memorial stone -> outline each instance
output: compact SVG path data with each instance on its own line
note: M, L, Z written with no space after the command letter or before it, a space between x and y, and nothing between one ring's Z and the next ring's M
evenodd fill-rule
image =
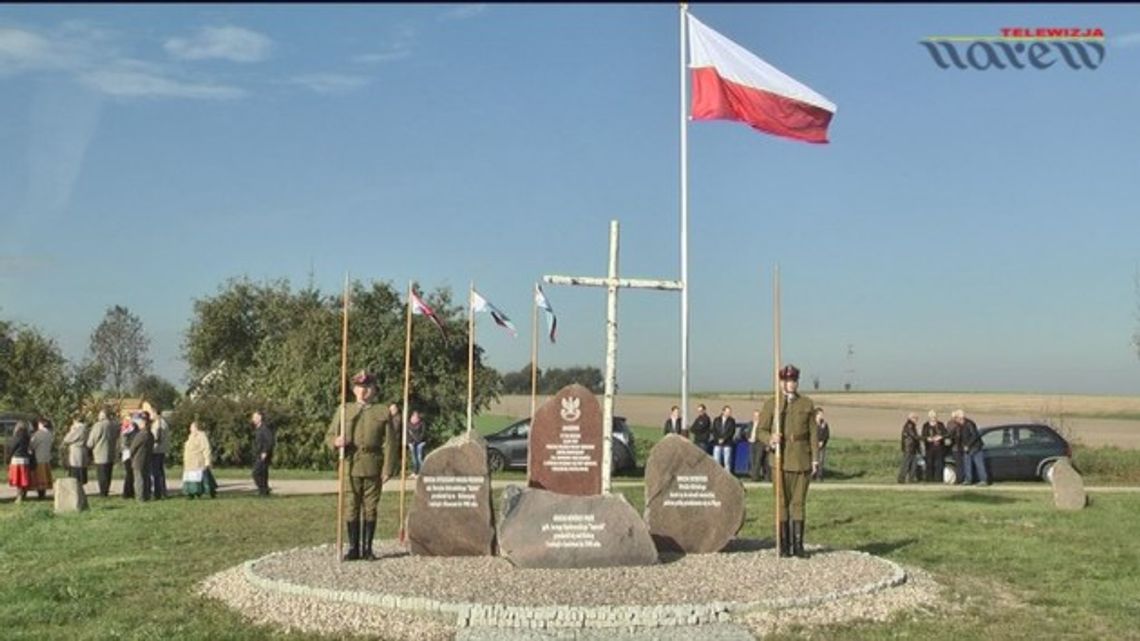
M740 530L744 522L744 489L742 483L714 461L707 453L680 435L670 434L657 443L649 454L645 474L645 518L652 536L659 549L689 553L712 553L722 550Z
M491 500L491 484L485 441L475 432L454 437L443 446L429 453L423 462L416 484L415 496L408 515L407 536L410 552L415 555L436 556L472 556L493 555L495 542L494 512Z
M85 511L89 508L88 501L83 486L74 478L59 478L54 481L53 489L54 499L54 510L56 514Z
M509 486L503 493L499 532L500 554L519 568L589 568L652 565L658 562L657 552L646 524L622 495L572 496L531 488Z
M528 437L528 467L530 487L558 493L583 496L600 494L602 489L601 463L603 438L602 425L602 411L595 395L582 385L573 384L565 387L537 409Z
M1085 491L1082 478L1072 465L1068 458L1059 460L1053 465L1052 476L1052 483L1055 506L1060 509L1067 510L1080 510L1087 506L1087 495Z

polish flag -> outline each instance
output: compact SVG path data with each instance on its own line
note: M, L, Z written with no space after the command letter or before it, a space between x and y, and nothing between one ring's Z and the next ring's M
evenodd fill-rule
M782 72L688 14L690 67L692 71L692 85L691 118L695 120L730 120L741 121L760 131L774 135L812 143L828 143L827 130L832 117L837 110L836 105L813 90Z
M411 293L412 315L426 315L438 327L445 337L446 331L441 321L434 310L430 308L412 289Z
M486 312L490 313L494 321L501 327L511 332L512 336L517 336L517 330L507 315L500 310L484 298L476 291L472 290L471 295L471 308L474 313Z

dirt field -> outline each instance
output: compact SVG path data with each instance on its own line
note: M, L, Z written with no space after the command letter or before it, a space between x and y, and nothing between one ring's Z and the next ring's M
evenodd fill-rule
M862 439L893 439L898 437L907 412L914 411L924 420L929 409L937 410L940 420L947 421L952 410L961 408L982 427L995 424L1019 422L1044 422L1052 425L1071 441L1090 446L1113 445L1123 448L1140 449L1140 420L1107 417L1131 414L1140 415L1140 398L1100 396L1005 394L889 393L808 393L817 405L824 407L834 436ZM669 410L679 399L663 396L618 395L614 411L636 425L656 426L662 424ZM725 403L731 405L737 418L750 419L752 410L759 408L764 399L735 395L690 397L692 407L704 402L714 417ZM529 413L529 396L505 396L489 413L522 417Z

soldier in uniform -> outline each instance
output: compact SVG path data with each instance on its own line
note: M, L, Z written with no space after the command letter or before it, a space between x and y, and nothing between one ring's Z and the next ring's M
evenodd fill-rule
M388 416L383 407L370 402L376 393L375 378L363 370L352 378L353 392L356 400L343 406L330 422L326 441L332 449L343 447L349 487L351 491L349 508L347 512L347 528L350 548L343 560L376 560L371 550L377 519L377 510L383 484L393 475L393 461L398 461L398 456L392 456L394 449L385 446ZM345 434L340 436L341 412L344 413Z
M780 400L782 438L773 431L776 399L766 401L760 413L760 430L762 434L770 434L770 447L781 447L783 493L776 499L781 501L781 543L779 555L785 557L792 555L802 557L806 556L803 548L806 495L811 477L819 471L819 438L813 403L811 399L798 393L799 370L793 365L788 364L778 372L783 396Z

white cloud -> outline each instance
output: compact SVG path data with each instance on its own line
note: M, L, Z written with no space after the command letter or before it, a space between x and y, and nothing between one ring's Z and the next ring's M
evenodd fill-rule
M354 55L349 59L353 62L363 64L379 64L409 58L416 42L416 31L412 26L405 24L398 26L385 44L375 51Z
M58 39L52 39L30 31L13 28L0 28L0 73L18 73L26 71L65 69L80 62L81 58L76 44Z
M248 95L245 90L210 79L188 77L185 71L172 66L145 62L125 57L116 43L122 38L117 34L76 21L68 21L49 31L35 31L12 27L0 27L0 77L25 73L54 74L74 80L100 94L121 97L207 99L235 99ZM247 47L242 55L251 56L255 49Z
M352 62L364 64L377 64L394 61L410 57L411 53L410 49L403 49L379 53L371 53L355 55L350 58Z
M462 20L472 18L485 12L489 5L482 3L470 4L461 5L446 11L439 17L444 20Z
M1135 32L1113 37L1110 40L1112 45L1118 48L1128 48L1140 46L1140 32Z
M274 43L270 38L258 32L235 26L206 26L189 38L170 38L164 45L165 50L173 57L185 60L222 59L245 63L262 61L268 57Z
M248 93L240 88L208 82L191 82L177 79L145 70L120 67L94 70L83 74L80 78L86 85L108 95L125 97L214 99L233 99L245 97Z
M327 94L344 93L366 86L370 82L369 78L361 76L332 73L315 73L295 76L289 79L288 83L299 85L317 93Z

